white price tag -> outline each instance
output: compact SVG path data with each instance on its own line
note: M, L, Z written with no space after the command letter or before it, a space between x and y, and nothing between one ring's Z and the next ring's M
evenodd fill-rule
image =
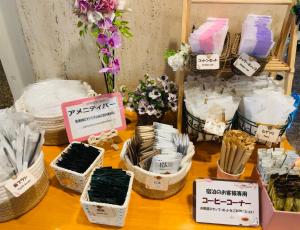
M207 119L204 126L204 131L209 132L207 133L213 134L219 136L223 136L224 133L226 128L226 124L223 122L218 122L212 119Z
M259 226L259 188L257 183L253 183L233 181L227 181L204 179L197 179L194 183L194 196L196 197L195 204L195 212L196 221L202 223L221 224L243 226Z
M252 76L260 67L260 64L253 58L246 54L241 54L238 59L234 62L234 66L246 75L248 76Z
M273 143L277 143L279 137L280 131L279 129L274 128L270 128L266 126L260 125L259 125L257 130L256 137L256 138L260 140L269 142Z
M154 177L150 176L152 177L147 177L146 180L146 188L155 190L166 191L168 190L168 180L164 178L157 176L159 177Z
M22 172L15 178L12 178L7 181L5 185L5 186L9 192L10 191L13 195L13 196L18 197L24 193L35 184L37 180L36 179L28 170L26 170Z
M220 64L219 55L217 54L210 54L206 55L197 55L197 63L196 68L199 70L215 70L220 68Z

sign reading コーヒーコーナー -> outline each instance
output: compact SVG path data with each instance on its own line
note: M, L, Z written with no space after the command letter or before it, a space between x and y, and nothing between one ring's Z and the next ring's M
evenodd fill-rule
M196 221L202 223L207 223L231 225L254 226L259 226L259 188L257 183L253 183L234 181L228 181L205 179L196 179L194 183L195 208L195 213Z

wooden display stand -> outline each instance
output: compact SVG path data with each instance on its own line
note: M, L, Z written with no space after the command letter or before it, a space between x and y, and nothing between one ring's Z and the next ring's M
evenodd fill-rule
M265 69L266 72L270 72L272 77L277 72L285 72L286 74L284 81L284 89L286 94L291 94L292 84L294 76L295 68L295 64L297 41L297 27L295 23L295 16L291 13L291 9L295 4L296 0L183 0L182 25L182 35L181 40L184 44L188 42L188 37L190 33L189 26L190 28L190 12L192 4L203 4L207 3L212 4L249 4L274 5L287 5L287 10L281 31L275 50L274 54L272 58L266 66ZM179 87L178 106L177 127L180 131L182 128L183 99L184 95L184 87L185 71L180 71L176 73L176 82ZM288 48L288 55L286 63L283 58L286 43L288 36L290 36L290 40Z

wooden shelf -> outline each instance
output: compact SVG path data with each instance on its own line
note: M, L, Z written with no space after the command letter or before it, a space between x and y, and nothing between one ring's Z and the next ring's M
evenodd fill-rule
M192 3L195 4L203 4L207 3L212 4L255 4L272 5L287 5L292 3L292 0L192 0Z
M287 63L281 61L277 59L273 59L266 65L265 70L266 71L273 72L286 71L290 71L290 68Z

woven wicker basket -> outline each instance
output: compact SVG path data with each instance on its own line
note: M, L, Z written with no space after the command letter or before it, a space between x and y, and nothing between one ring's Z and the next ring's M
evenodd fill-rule
M239 55L239 47L241 38L241 34L240 33L236 33L234 36L232 43L231 52L230 57L231 55L231 68L232 72L238 75L245 75L241 71L234 66L234 62L235 62ZM260 68L252 75L258 75L262 72L264 71L265 67L271 59L272 57L271 52L269 56L265 58L261 58L253 57L260 65Z
M42 117L34 116L36 122L37 122L38 126L45 130L45 140L44 145L50 145L48 146L59 145L64 145L68 143L69 143L66 131L65 129L63 116L59 116L53 117L54 116ZM28 112L25 105L23 94L15 103L15 105L16 111L28 113ZM86 82L83 82L83 84L86 88L88 96L95 96L96 94Z
M104 203L90 202L88 196L88 191L90 187L90 183L91 177L89 179L87 183L81 196L80 201L82 207L88 219L92 223L109 225L121 227L124 226L125 222L131 195L133 181L134 175L131 171L127 171L127 174L131 177L129 183L127 195L125 201L123 205L116 205Z
M281 138L284 134L287 128L290 124L292 121L292 117L290 116L289 115L288 119L284 125L280 125L264 124L259 124L255 122L248 119L242 115L238 112L237 113L237 121L236 119L237 127L238 129L246 132L251 135L255 136L259 125L263 125L269 127L275 128L280 130L279 137L276 143L271 143L277 145L281 140ZM267 142L262 140L257 140L257 142L263 144L267 144Z
M181 169L177 172L173 174L163 174L153 173L145 170L135 165L133 165L126 154L127 146L129 143L130 139L124 143L123 148L120 155L121 159L124 163L127 169L133 172L135 176L133 186L133 190L142 195L148 198L155 199L164 199L174 195L182 189L185 184L187 176L190 170L192 162L192 158L195 152L193 143L191 141L188 149L188 153L183 159L181 163Z
M216 74L226 68L230 67L232 59L230 55L231 53L232 40L231 35L230 33L227 33L222 53L220 56L220 69L216 70L198 70L197 67L197 55L200 55L196 53L190 53L189 58L189 68L191 72L196 73L212 74Z
M63 187L71 189L77 192L82 193L83 190L90 175L94 168L98 166L102 166L103 162L104 153L104 149L93 146L92 147L96 148L100 152L98 156L90 166L84 173L80 173L76 172L63 168L60 167L56 165L58 160L62 158L60 157L70 148L73 143L80 143L78 142L73 142L65 148L61 154L60 154L52 161L50 165L54 170L57 178L59 182ZM84 145L88 146L87 144Z
M28 170L37 180L35 184L19 197L14 197L5 187L5 182L0 183L0 222L4 222L13 219L22 215L30 210L36 206L42 199L46 193L48 189L49 183L48 177L44 165L44 156L42 152L36 161Z

